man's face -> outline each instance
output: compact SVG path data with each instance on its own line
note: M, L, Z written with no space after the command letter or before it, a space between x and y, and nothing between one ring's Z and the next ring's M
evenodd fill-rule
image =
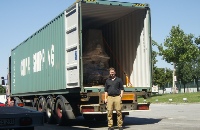
M111 70L109 71L110 75L111 78L115 78L115 74L116 74L114 70Z

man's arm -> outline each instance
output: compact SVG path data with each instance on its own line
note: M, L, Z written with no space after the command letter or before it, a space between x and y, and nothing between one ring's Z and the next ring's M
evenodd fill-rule
M124 88L122 80L120 82L120 87L121 91L120 96L122 98L124 90Z
M105 94L105 103L107 103L108 91L107 87L107 83L105 83L105 90L104 88Z
M122 98L124 90L121 90L120 97Z
M107 100L108 94L109 93L105 92L105 103L107 103Z

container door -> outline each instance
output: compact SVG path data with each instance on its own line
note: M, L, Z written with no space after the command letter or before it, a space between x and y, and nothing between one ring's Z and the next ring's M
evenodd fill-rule
M78 22L79 14L79 7L77 2L76 5L72 7L66 11L65 12L65 30L66 38L65 42L66 52L66 73L66 88L71 88L80 87L79 68L79 31L79 25L78 27L79 21Z

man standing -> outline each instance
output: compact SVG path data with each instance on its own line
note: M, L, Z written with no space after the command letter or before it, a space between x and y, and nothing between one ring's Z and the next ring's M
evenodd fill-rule
M105 103L107 103L107 110L108 126L109 127L108 130L114 130L113 125L113 110L116 110L117 116L117 124L119 128L119 130L123 130L122 125L123 124L121 108L121 97L122 99L124 89L122 79L118 77L116 77L116 72L114 68L110 68L109 70L110 76L106 81L105 86Z

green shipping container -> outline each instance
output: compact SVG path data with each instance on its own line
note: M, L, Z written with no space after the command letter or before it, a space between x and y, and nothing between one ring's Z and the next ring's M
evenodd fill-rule
M117 75L123 79L124 84L126 84L126 79L124 75L124 71L128 76L133 87L125 88L130 91L151 91L151 73L152 75L151 67L151 38L150 15L150 10L148 4L143 4L119 2L115 2L96 0L83 0L74 4L64 11L59 15L28 38L23 42L12 50L11 55L11 95L34 95L54 93L60 94L65 93L78 92L92 89L84 86L83 67L83 54L86 44L84 40L89 29L101 30L105 44L104 47L106 52L110 58L109 61L109 66L116 67Z
M42 28L22 43L13 50L11 55L12 59L11 67L12 65L12 75L11 90L12 94L19 93L35 92L42 91L53 90L64 89L65 87L65 33L64 12L57 17Z

